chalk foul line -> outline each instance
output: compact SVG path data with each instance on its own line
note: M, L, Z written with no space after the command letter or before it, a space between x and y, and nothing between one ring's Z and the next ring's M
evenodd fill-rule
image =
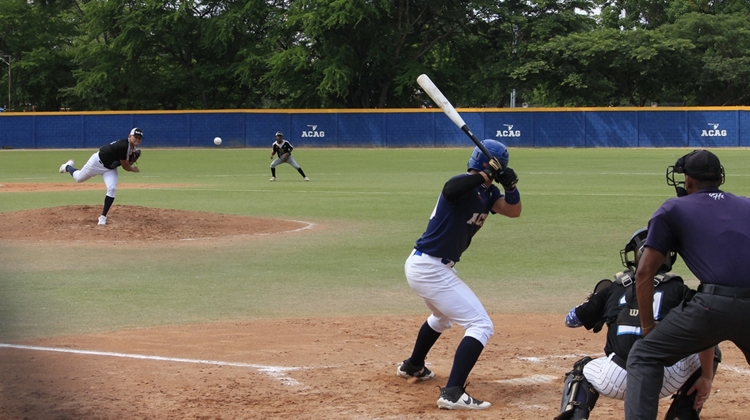
M0 348L8 348L37 351L44 351L88 355L116 357L133 359L163 361L182 363L199 364L248 368L256 369L257 371L268 375L284 384L292 386L298 386L303 385L298 381L286 375L288 372L301 369L301 367L289 367L255 364L239 362L232 362L212 360L167 357L151 355L132 354L113 352L107 352L87 350L19 345L0 343Z

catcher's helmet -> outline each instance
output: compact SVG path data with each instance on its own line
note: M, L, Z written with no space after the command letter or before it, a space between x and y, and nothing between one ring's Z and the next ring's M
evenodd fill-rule
M498 141L490 139L486 139L481 142L489 152L502 163L504 167L508 165L509 157L509 153L505 145ZM484 170L489 160L484 154L478 146L476 146L467 164L467 169L473 169L479 171Z
M648 228L642 228L635 232L625 246L620 252L621 259L623 266L634 272L636 272L643 250L644 245L647 237L648 232ZM677 257L676 252L670 251L666 257L664 262L657 271L659 273L669 272L675 262Z

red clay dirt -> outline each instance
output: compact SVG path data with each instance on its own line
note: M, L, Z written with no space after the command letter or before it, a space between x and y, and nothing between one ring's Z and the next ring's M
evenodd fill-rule
M494 404L488 411L454 412L437 409L438 386L445 386L455 348L464 333L457 327L443 334L427 360L436 377L423 383L404 380L395 374L399 362L409 356L417 330L428 314L425 309L415 308L416 315L322 318L264 319L137 329L0 344L0 419L471 419L552 419L559 411L563 375L583 355L601 356L605 336L563 326L564 314L492 314L496 332L470 376L469 394ZM209 239L301 228L303 223L130 206L113 206L110 226L132 231L133 236L149 231L158 232L136 239L158 249L162 242L196 238ZM73 238L79 242L103 241L95 222L100 206L71 206L5 213L0 218L0 240L44 241ZM740 351L731 343L722 344L724 363L720 366L709 401L700 416L704 420L750 419L748 389L750 370ZM623 402L600 397L591 419L623 419ZM663 417L670 400L661 400L659 419Z

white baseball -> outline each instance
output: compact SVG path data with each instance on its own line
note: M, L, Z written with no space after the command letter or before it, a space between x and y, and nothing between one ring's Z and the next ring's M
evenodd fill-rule
M220 145L222 143L222 139L219 137L215 137L214 140L215 145Z

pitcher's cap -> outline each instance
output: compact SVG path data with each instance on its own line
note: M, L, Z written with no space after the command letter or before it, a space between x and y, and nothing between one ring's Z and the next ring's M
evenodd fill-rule
M130 135L133 135L143 137L143 131L140 129L136 127L137 128L133 128L130 132Z
M722 178L722 167L718 157L710 151L701 149L702 150L697 150L685 158L684 173L700 181L719 180Z
M283 138L283 133L281 131L277 131L275 135L278 136L282 136Z

